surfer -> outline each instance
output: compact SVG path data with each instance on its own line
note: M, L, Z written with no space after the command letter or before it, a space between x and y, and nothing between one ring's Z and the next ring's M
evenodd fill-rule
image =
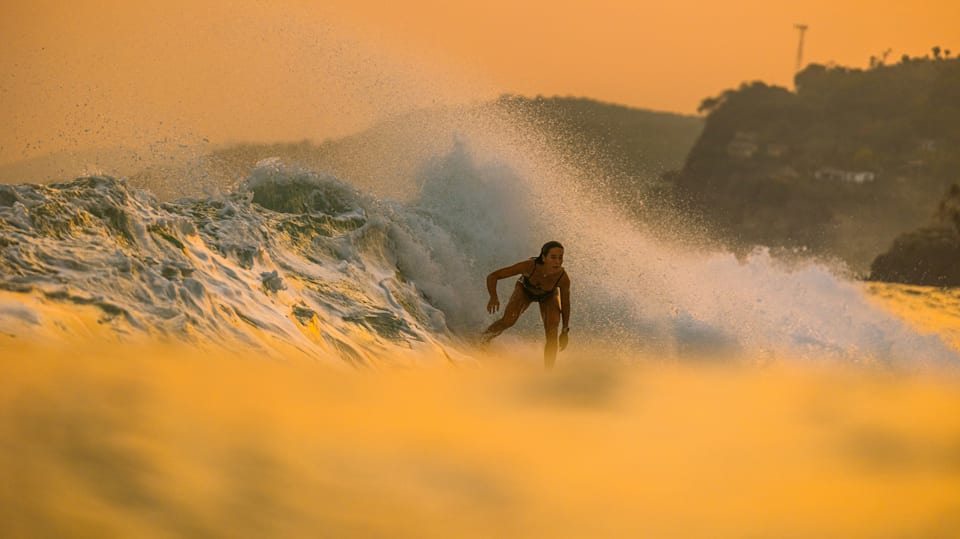
M497 270L489 274L486 279L486 284L490 297L487 307L489 314L495 313L501 308L497 293L497 281L520 274L511 296L503 312L503 316L488 327L483 334L483 342L487 342L515 324L521 314L534 302L539 303L541 318L544 325L546 340L544 351L544 363L546 368L551 368L554 364L558 348L564 351L568 342L570 307L570 280L562 266L564 249L560 242L550 241L542 246L539 256ZM562 320L562 329L557 333Z

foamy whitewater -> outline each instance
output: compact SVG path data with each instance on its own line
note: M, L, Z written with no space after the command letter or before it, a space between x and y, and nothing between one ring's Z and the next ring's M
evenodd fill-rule
M164 202L122 180L97 175L56 184L0 186L0 289L0 331L18 339L65 339L90 329L70 322L75 313L95 312L97 327L122 341L155 338L212 347L239 347L278 357L293 351L333 364L376 367L385 361L415 364L426 361L472 362L472 341L493 318L486 314L485 274L535 254L544 241L559 240L566 246L566 269L572 280L572 348L599 345L623 352L606 356L609 361L627 360L638 352L664 358L803 358L843 362L877 362L904 367L956 363L959 357L935 335L921 335L868 300L864 286L813 262L780 262L761 250L740 261L730 253L694 251L677 247L625 218L616 204L593 195L587 175L573 174L559 166L547 167L517 144L495 144L450 133L450 142L415 169L415 196L396 201L325 173L273 159L263 161L228 193ZM528 346L537 362L542 331L535 308L512 330L493 343L494 350ZM500 301L509 297L514 280L500 281Z

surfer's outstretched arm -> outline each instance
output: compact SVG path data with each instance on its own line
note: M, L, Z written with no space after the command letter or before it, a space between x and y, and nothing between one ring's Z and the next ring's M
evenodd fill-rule
M519 262L513 265L498 269L488 275L486 279L486 286L490 297L487 307L488 313L493 314L499 310L500 304L497 293L497 283L499 280L524 273L529 273L533 271L534 262L532 259Z
M485 342L495 337L514 324L531 302L518 283L514 288L502 317L489 326L483 333L483 338ZM486 283L490 297L487 307L489 314L497 313L500 307L497 291L497 282L502 279L527 272L532 272L534 268L534 260L528 260L506 267L498 269L487 276Z

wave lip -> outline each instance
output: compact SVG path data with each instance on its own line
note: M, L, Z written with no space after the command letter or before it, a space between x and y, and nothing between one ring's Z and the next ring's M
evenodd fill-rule
M388 222L367 216L373 202L336 179L267 162L258 167L234 194L161 203L149 194L111 177L93 176L48 186L28 185L5 186L0 197L0 232L3 239L0 288L20 299L18 309L0 309L0 328L7 333L22 337L22 322L44 321L57 335L74 337L83 332L71 318L74 311L92 308L102 329L131 339L141 337L186 341L205 346L253 346L281 356L293 351L315 358L375 367L382 357L403 357L403 350L425 357L449 358L452 339L439 312L425 301L413 283L404 279L388 256ZM23 293L39 301L23 301Z

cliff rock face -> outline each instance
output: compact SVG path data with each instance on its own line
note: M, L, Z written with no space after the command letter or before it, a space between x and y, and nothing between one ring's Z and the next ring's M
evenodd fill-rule
M897 64L874 63L869 70L812 64L796 75L794 90L753 81L703 101L699 110L706 113L703 131L690 152L682 170L672 176L681 208L703 220L705 230L721 243L749 250L757 245L790 250L803 249L816 255L842 259L856 273L865 273L878 253L885 251L903 233L931 225L930 214L960 168L960 58L937 56L933 58L905 58Z
M953 184L939 205L937 215L938 225L922 228L902 235L895 240L891 249L887 252L876 257L871 266L870 280L934 286L960 286L960 186Z
M934 286L960 286L960 237L955 229L944 227L925 227L898 237L889 251L876 257L871 266L870 280Z

